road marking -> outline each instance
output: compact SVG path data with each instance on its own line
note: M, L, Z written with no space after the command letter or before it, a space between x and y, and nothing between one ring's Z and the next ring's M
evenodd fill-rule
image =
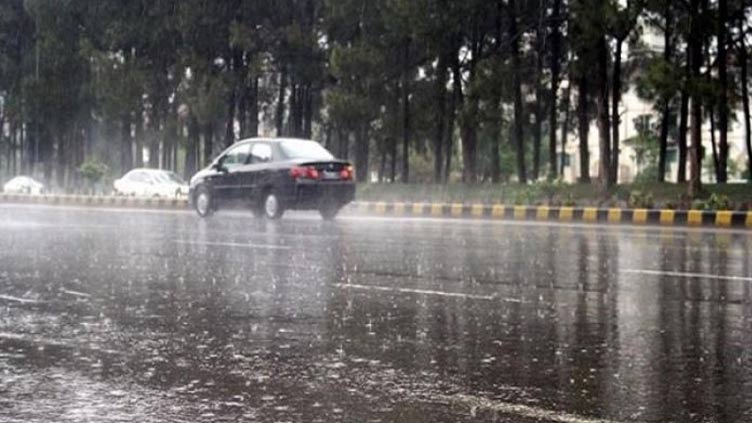
M470 408L472 415L478 410L488 410L512 416L516 416L521 418L549 421L559 423L622 423L615 420L587 417L569 413L555 411L538 407L492 400L472 395L457 394L449 396L444 395L433 398L452 404L458 404L466 406ZM630 420L631 423L638 423L640 422Z
M25 304L36 304L40 303L40 301L29 299L27 299L16 297L0 294L0 300L3 300Z
M86 298L90 298L92 296L89 294L85 293L61 288L60 291L62 293L78 297Z
M179 244L196 245L220 246L235 247L240 247L258 249L265 249L288 250L292 248L288 246L275 245L269 244L248 244L244 243L224 242L208 242L190 241L178 240L174 242Z
M521 300L508 298L499 298L495 296L491 296L470 294L418 289L404 288L370 285L348 284L335 284L336 287L345 288L390 292L406 293L430 295L459 298L482 300L496 300L498 299L506 302L521 303Z
M620 269L624 273L639 274L661 276L684 277L691 278L724 280L739 281L752 282L752 277L715 275L711 274L694 273L671 271L663 271L643 269Z
M98 353L103 353L113 355L123 355L123 353L119 351L111 349L102 348L92 345L75 344L61 341L38 337L31 335L26 335L4 332L0 332L0 340L23 342L30 344L35 344L44 346L64 348L75 349Z

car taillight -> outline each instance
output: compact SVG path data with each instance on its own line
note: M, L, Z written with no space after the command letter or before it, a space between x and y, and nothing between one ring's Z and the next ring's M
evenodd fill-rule
M353 167L348 165L349 166L344 167L340 172L340 178L343 180L352 180L354 175Z
M315 167L311 166L296 166L290 169L290 174L292 178L296 180L301 179L310 179L314 180L319 179L319 172Z

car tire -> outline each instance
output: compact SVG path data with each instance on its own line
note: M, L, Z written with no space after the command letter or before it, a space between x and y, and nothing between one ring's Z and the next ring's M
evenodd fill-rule
M319 212L321 216L324 220L333 220L337 215L341 209L339 205L333 204L327 204L319 206Z
M272 220L276 220L281 218L285 211L284 205L279 197L274 190L268 190L263 197L262 206L262 211L264 216L268 219Z
M206 186L202 185L197 188L194 198L193 205L194 203L194 208L199 216L203 218L209 217L213 214L215 210L213 198L211 191Z

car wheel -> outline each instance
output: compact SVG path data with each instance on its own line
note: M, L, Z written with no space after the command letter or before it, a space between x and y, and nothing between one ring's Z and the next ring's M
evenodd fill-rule
M284 213L284 206L280 199L274 191L270 190L265 194L263 202L263 212L265 217L269 219L275 220L281 218Z
M214 208L212 195L210 190L205 186L200 186L197 190L194 199L194 207L199 216L203 218L211 216L215 212Z
M332 220L336 217L340 210L340 206L336 204L326 204L319 207L319 212L321 216L324 220Z

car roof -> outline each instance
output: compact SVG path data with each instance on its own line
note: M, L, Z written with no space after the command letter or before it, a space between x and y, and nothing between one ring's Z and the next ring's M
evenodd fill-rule
M238 140L235 144L239 143L252 142L260 142L277 143L293 141L299 142L303 141L304 142L316 142L313 140L300 138L286 137L256 137L254 138L250 138Z
M127 172L128 173L139 171L141 172L152 173L170 172L169 170L165 169L144 168L134 168Z
M19 175L10 179L9 182L11 181L20 180L28 180L36 182L32 177L25 175Z

